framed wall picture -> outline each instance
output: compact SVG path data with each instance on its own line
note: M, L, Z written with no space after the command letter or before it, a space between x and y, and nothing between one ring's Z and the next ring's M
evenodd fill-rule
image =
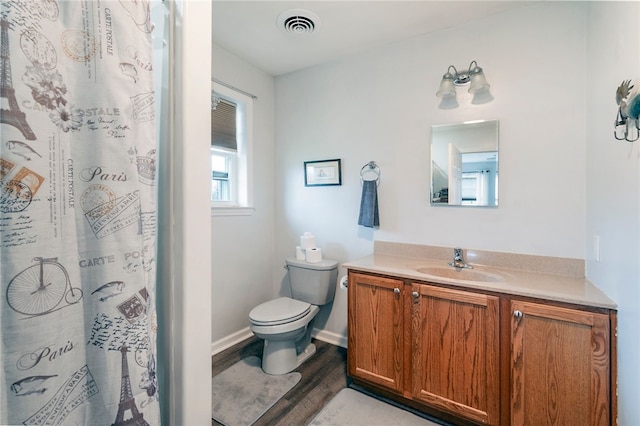
M333 160L309 161L304 162L305 180L305 186L320 186L341 185L341 159L331 159Z

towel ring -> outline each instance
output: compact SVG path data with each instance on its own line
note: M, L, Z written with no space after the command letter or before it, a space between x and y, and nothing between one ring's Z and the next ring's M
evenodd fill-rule
M361 184L365 181L374 181L379 185L380 175L380 169L374 161L370 161L361 168L360 174Z

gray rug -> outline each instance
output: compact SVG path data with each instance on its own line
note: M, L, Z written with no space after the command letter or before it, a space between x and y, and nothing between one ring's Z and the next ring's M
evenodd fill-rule
M440 426L435 423L392 405L349 388L344 388L322 409L309 425L316 426L347 426L364 425L368 426L375 425Z
M261 370L261 360L257 357L251 356L243 359L216 376L212 380L212 417L217 421L228 426L247 426L254 423L281 398L301 380L301 373L294 372L278 376L268 375Z

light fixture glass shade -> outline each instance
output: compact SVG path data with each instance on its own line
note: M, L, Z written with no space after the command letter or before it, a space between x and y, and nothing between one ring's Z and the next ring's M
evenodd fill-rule
M453 74L448 73L443 76L440 85L440 87L436 95L441 98L450 97L456 95L453 79Z
M482 91L488 90L490 86L486 79L484 74L482 68L476 66L476 67L470 70L470 86L468 90L469 93L475 94Z

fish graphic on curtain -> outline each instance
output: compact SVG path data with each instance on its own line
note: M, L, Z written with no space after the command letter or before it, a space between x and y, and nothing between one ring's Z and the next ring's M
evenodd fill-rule
M68 1L66 0L0 1L1 57L0 80L0 296L0 424L49 425L122 424L159 425L160 414L157 378L155 288L156 216L155 162L156 158L155 102L152 60L150 5L146 0Z

